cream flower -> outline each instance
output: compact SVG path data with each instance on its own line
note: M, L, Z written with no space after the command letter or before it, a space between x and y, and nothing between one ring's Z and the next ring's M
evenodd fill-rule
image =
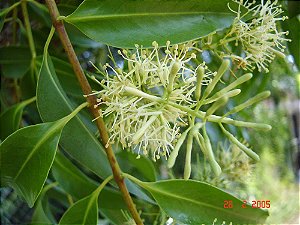
M254 5L255 2L250 3L242 1L235 0L235 2L239 4L237 12L231 9L230 10L237 14L231 30L220 43L224 44L235 40L237 46L241 44L245 54L244 57L235 56L234 54L227 55L237 62L239 67L250 70L254 69L254 65L259 69L257 70L268 72L268 66L277 55L284 57L286 56L283 54L285 47L283 44L284 41L291 41L284 36L289 32L281 32L277 30L276 22L286 20L287 16L280 16L283 12L280 5L276 5L278 0L272 2L268 0L266 3L262 0L260 5ZM248 22L244 17L249 17L251 18Z
M174 165L180 149L187 138L186 156L184 174L184 178L188 179L191 174L191 159L194 139L198 144L201 150L210 163L212 170L218 177L222 171L214 156L210 139L206 131L206 122L213 122L218 123L225 136L233 143L241 148L247 155L255 160L259 160L259 156L246 146L241 143L223 127L222 123L267 130L271 129L269 125L237 121L226 117L268 97L270 93L266 92L260 93L247 101L233 108L222 116L213 115L220 108L226 104L229 98L237 96L241 91L237 86L252 78L252 74L246 74L220 90L216 92L215 88L230 65L230 61L224 58L217 72L211 73L203 63L194 68L191 59L195 57L188 47L177 45L171 48L168 44L164 52L154 43L154 50L138 48L133 52L125 51L119 53L125 58L124 70L106 64L106 79L97 82L104 88L102 90L92 93L99 96L97 105L101 105L101 111L110 132L110 143L121 143L123 148L129 148L138 154L151 155L154 162L162 156L168 159L168 167L170 168ZM179 132L181 127L185 128L184 133ZM203 91L203 85L207 85Z
M184 171L184 178L189 179L191 172L191 159L194 140L197 143L204 155L208 160L213 171L217 176L221 174L221 168L215 159L210 138L206 130L206 122L213 122L218 123L225 136L254 160L259 160L259 156L249 148L235 138L222 124L229 124L266 130L270 129L270 125L252 123L234 120L225 116L236 113L251 105L268 97L270 92L260 93L243 103L233 108L222 116L215 115L227 102L229 98L237 96L241 91L237 86L252 78L252 74L246 74L219 90L215 90L220 82L222 82L222 77L230 66L230 60L224 58L217 72L210 72L204 63L196 65L195 61L197 61L195 52L200 50L195 48L193 43L171 46L168 42L165 48L159 48L155 41L152 49L144 49L138 46L133 50L123 50L118 52L124 59L124 68L119 68L106 64L104 73L105 79L97 82L104 88L92 94L98 95L98 103L96 107L101 105L101 114L104 118L110 133L109 143L117 142L121 144L123 148L129 148L139 154L150 155L154 161L163 156L168 160L168 168L173 167L181 147L186 139L186 155ZM185 130L182 134L181 127Z
M124 50L119 52L127 64L128 69L121 70L120 68L116 69L109 65L106 65L106 83L102 85L104 89L94 94L99 94L98 105L105 105L102 114L107 120L111 142L120 142L123 148L132 147L139 155L141 152L146 155L150 152L154 161L162 156L167 157L172 149L176 140L180 134L180 126L186 125L186 119L187 113L169 104L171 102L182 105L190 105L196 103L193 99L193 93L195 89L196 76L196 72L189 64L190 60L197 56L193 53L194 48L192 43L171 46L168 42L164 51L158 47L158 43L154 42L153 49L144 49L137 46L134 51ZM210 83L209 73L203 77L203 84ZM161 101L151 100L155 98L163 99ZM109 76L108 69L114 73Z

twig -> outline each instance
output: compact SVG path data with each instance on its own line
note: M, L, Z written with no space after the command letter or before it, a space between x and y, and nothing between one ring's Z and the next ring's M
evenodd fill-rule
M60 16L58 11L57 6L54 0L46 0L47 5L52 19L52 22L59 36L67 55L82 89L83 93L88 96L87 101L90 105L90 111L94 118L97 118L96 124L100 133L101 140L106 152L113 174L115 180L120 189L124 200L133 218L138 225L142 225L143 223L125 184L120 167L116 159L115 155L111 146L109 143L109 138L105 124L103 120L100 116L99 110L93 106L97 104L96 98L93 94L89 96L92 92L91 86L89 84L85 76L71 43L67 34L64 26L63 21L59 21L56 19Z

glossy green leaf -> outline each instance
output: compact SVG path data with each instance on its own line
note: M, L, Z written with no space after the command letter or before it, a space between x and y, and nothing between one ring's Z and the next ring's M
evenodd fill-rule
M51 60L54 66L55 71L58 78L65 92L69 95L78 98L82 98L83 100L83 93L78 82L73 70L70 64L67 62L61 59L55 57L51 57ZM43 58L42 56L38 56L36 60L36 64L39 69L41 68Z
M2 72L3 76L11 78L19 78L21 77L29 70L31 61L31 55L29 47L21 46L8 46L6 47L1 47L0 50L0 63L2 68Z
M138 159L137 158L137 154L125 150L121 150L120 152L116 154L117 159L124 173L125 172L134 175L134 176L146 181L156 181L156 173L155 168L152 162L149 158L142 156Z
M68 24L66 23L65 25L67 32L72 44L77 47L80 47L85 49L88 48L93 48L93 49L97 48L104 47L104 45L91 39L85 35L79 30L75 27L70 24Z
M53 164L52 171L53 176L55 179L64 190L71 195L76 198L79 199L83 198L90 194L97 188L98 184L94 181L89 178L82 172L70 161L65 157L62 153L58 152L55 158L55 160Z
M103 147L91 131L91 125L89 124L93 119L88 116L85 118L78 115L67 124L62 133L60 144L68 154L77 161L100 177L105 178L111 174L111 170ZM69 98L66 95L58 79L50 56L47 56L47 60L44 58L40 72L37 90L37 103L39 112L43 121L53 121L66 115L73 110L73 105ZM137 187L131 184L129 191L143 198L144 200L151 201L151 199Z
M117 160L119 164L122 169L122 171L133 175L134 176L144 181L156 181L156 174L154 166L151 160L146 157L142 156L138 159L137 158L137 154L130 152L132 151L121 150L120 152L116 154ZM151 197L150 197L137 185L131 181L127 179L125 181L127 187L129 191L140 199L144 200L152 204L156 204Z
M36 96L36 83L37 83L36 79L35 74L31 73L33 72L29 70L30 71L27 71L25 75L20 79L20 89L23 98L30 98L34 96Z
M0 115L0 139L3 140L9 135L11 134L19 128L22 115L24 107L29 104L35 100L35 98L31 98L20 103L16 104L9 108Z
M89 178L84 174L73 164L64 156L60 152L56 156L52 169L52 173L55 179L65 191L77 199L81 199L90 194L97 188L98 184L94 181ZM121 211L126 211L127 209L126 205L123 200L120 192L116 191L111 188L105 187L101 192L99 196L99 201L98 201L100 212L109 219L116 224L124 224L126 221ZM111 204L112 201L115 204Z
M137 185L131 181L126 179L125 182L126 185L129 192L136 196L137 196L137 198L145 201L152 204L156 204L155 201L150 198L152 197L150 197Z
M69 154L76 160L99 176L105 178L111 174L111 170L107 160L104 149L95 136L88 128L83 119L80 115L77 115L67 124L63 131L60 143L63 148ZM57 78L55 70L51 59L49 55L44 57L39 77L37 91L37 103L39 112L43 121L52 121L62 117L72 112L74 107L72 103L66 95L61 86ZM90 121L93 119L89 118L87 119Z
M88 225L97 225L98 217L98 192L93 192L92 194L78 201L68 209L61 219L59 223L59 225L69 225L73 224Z
M38 199L36 204L34 213L33 213L31 221L31 225L49 225L53 224L54 221L51 222L47 215L46 209L44 208L43 204L44 202L47 206L48 204L48 199L46 196L47 191L56 186L58 184L54 183L52 183L50 184L45 186L42 191Z
M137 181L137 183L150 192L153 196L161 208L171 217L181 222L191 225L208 224L212 224L216 217L220 221L225 221L226 224L231 222L234 224L255 224L260 223L266 219L268 215L268 212L257 208L253 208L249 205L242 209L243 202L231 195L217 188L205 183L191 180L165 180L167 181L151 182L147 183L145 182ZM224 200L232 201L233 208L224 208Z
M84 225L86 224L93 225L97 225L98 217L98 198L100 193L108 182L112 179L113 179L113 175L112 175L108 177L97 187L98 188L94 191L88 196L78 201L67 210L61 219L59 225L78 224Z
M65 26L66 29L69 37L73 46L78 47L87 48L91 48L95 49L96 48L103 47L103 44L94 41L89 38L81 32L75 27L71 25L66 23ZM68 15L75 11L78 6L81 2L75 0L67 2L65 1L59 2L58 7L59 11L61 15Z
M102 1L96 0L85 0L74 12L64 20L74 25L90 38L94 40L118 47L127 47L132 48L136 44L142 45L146 47L150 47L153 41L157 41L160 45L164 45L168 41L174 44L191 40L207 35L210 33L230 26L234 17L227 7L227 1L221 0L217 0L213 1L209 0L187 0L183 1L179 0L160 1L146 0L139 1L127 0L106 0Z
M6 138L0 146L1 160L1 183L10 185L16 190L18 194L26 200L30 207L32 207L41 191L47 177L49 171L54 159L60 136L63 128L68 121L68 116L58 121L29 126L18 130L14 133Z

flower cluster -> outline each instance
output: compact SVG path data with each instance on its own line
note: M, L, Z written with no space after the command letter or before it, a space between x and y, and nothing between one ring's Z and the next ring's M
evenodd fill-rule
M286 20L287 16L280 16L283 12L280 5L277 5L277 0L272 2L268 0L264 5L263 1L259 4L255 5L255 1L251 2L240 0L234 0L234 2L238 3L238 10L236 11L229 8L232 11L237 14L230 31L221 41L221 45L231 41L235 41L237 47L240 43L245 54L245 57L237 56L233 54L225 54L233 59L233 60L238 62L238 66L244 69L253 70L255 64L259 71L263 71L268 72L268 65L275 57L277 55L284 57L286 56L283 54L285 47L282 42L291 41L284 36L288 34L288 32L281 32L277 30L276 22Z
M222 176L217 177L210 173L210 169L207 164L205 159L204 162L201 162L202 166L199 166L200 162L194 165L193 170L195 175L194 177L198 180L209 183L218 187L229 190L242 188L245 183L248 182L254 168L254 164L248 156L243 152L235 145L230 145L226 148L221 142L218 146L216 155L216 159L219 163L223 171ZM246 142L245 145L249 145Z
M171 46L168 42L164 50L159 48L157 43L154 41L152 50L140 48L138 45L134 51L125 50L117 52L125 59L127 69L115 68L107 64L106 67L106 77L104 89L94 94L99 94L98 104L106 106L102 112L102 115L107 118L111 143L116 141L120 142L123 148L130 147L134 149L140 154L141 150L146 156L150 150L154 161L162 156L167 157L172 149L177 138L180 134L180 126L187 124L185 118L187 113L178 108L174 107L170 103L182 105L190 105L195 103L192 95L195 88L196 76L196 72L189 64L190 60L196 57L194 52L197 51L192 43ZM212 74L208 69L202 80L203 85L209 83ZM108 70L112 71L113 74L109 74Z
M105 79L98 82L104 89L93 93L99 97L97 106L101 106L101 115L105 118L110 134L109 143L117 142L121 144L123 148L130 148L139 154L150 155L154 161L162 156L168 159L168 167L171 168L174 164L182 145L186 142L186 153L184 173L184 178L188 179L191 174L191 157L195 140L210 164L212 171L218 176L221 172L221 168L215 158L209 136L206 127L207 122L217 123L224 134L233 144L254 160L259 160L259 156L246 145L240 141L226 129L225 124L263 130L272 129L269 125L240 121L227 117L267 98L271 93L267 91L260 93L228 111L221 116L217 115L222 107L227 104L228 100L238 95L242 91L236 87L252 78L252 74L248 73L225 85L222 81L223 74L227 72L230 66L230 58L233 62L238 61L241 68L252 70L255 64L260 70L268 71L268 65L274 58L276 54L283 55L284 47L282 42L287 40L284 36L288 32L279 32L276 27L276 21L286 19L286 17L278 17L282 12L280 6L276 6L276 2L267 1L266 4L256 5L252 3L234 0L238 5L238 11L234 11L237 15L230 31L220 42L221 46L232 41L241 46L245 53L244 57L223 53L222 62L217 72L211 72L204 63L199 60L201 50L197 48L197 43L193 42L171 45L168 41L165 47L159 47L158 43L153 42L153 48L144 48L137 45L134 50L119 50L118 54L124 59L124 65L120 67L107 64L104 66L105 72ZM219 45L210 43L214 40L210 36L207 45L218 47ZM251 21L243 21L250 15Z
M103 90L93 93L99 96L98 101L109 128L111 144L115 141L120 142L124 148L129 147L138 153L150 154L154 161L162 156L168 157L168 166L172 167L176 160L179 150L187 138L187 147L184 178L189 179L191 172L191 157L193 142L195 140L210 164L214 173L218 175L221 173L221 168L215 159L210 140L206 130L206 122L214 122L219 123L221 129L228 138L232 142L245 152L249 156L255 160L259 159L258 155L240 142L224 128L223 124L229 124L266 130L270 129L269 125L252 123L234 120L226 117L268 97L270 92L260 93L247 101L233 108L221 117L213 114L231 98L239 94L242 90L234 88L252 78L252 74L246 74L217 92L215 88L230 65L230 61L225 59L215 74L209 71L203 63L193 69L192 61L195 57L190 47L176 45L172 48L168 45L164 52L155 43L152 51L138 48L133 52L124 51L119 53L128 62L127 69L115 68L106 64L106 79L99 83L103 86ZM206 110L205 112L200 110L203 106ZM180 128L186 129L182 134ZM207 85L203 92L203 85ZM110 75L108 68L112 71Z

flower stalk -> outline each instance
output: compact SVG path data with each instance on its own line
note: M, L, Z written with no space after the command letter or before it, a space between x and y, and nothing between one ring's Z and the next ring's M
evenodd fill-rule
M271 129L271 126L266 124L249 122L242 121L236 120L222 116L213 115L209 115L206 119L209 122L215 122L219 123L219 122L236 126L243 127L251 128L261 130L267 131ZM125 87L124 90L127 93L135 95L135 96L144 98L160 103L166 103L166 100L162 98L145 93L143 91L133 88L129 87ZM175 108L177 108L191 115L201 119L204 119L206 115L206 113L200 110L196 111L192 109L185 106L180 105L176 103L170 102L168 102L168 104Z

